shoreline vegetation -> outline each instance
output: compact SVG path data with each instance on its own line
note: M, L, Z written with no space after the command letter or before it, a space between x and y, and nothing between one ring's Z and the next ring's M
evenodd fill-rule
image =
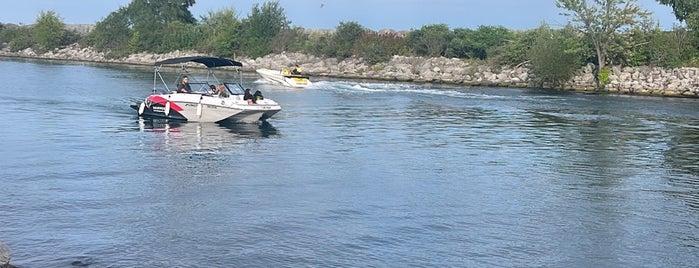
M538 83L532 70L525 66L493 66L484 62L442 57L393 56L388 62L374 64L370 64L361 58L351 57L341 60L334 58L323 58L298 52L290 53L283 52L256 58L242 57L234 59L243 63L243 72L254 72L257 68L280 69L299 64L308 75L320 77L422 83L439 83L469 87L498 87L531 88L614 94L667 97L688 97L699 98L699 68L688 67L670 68L639 66L641 67L627 67L611 66L608 81L601 89L596 87L593 64L589 64L577 70L571 78L562 85L555 86ZM0 56L5 57L51 60L58 60L151 66L156 61L176 57L206 55L195 51L175 51L163 54L139 53L116 59L107 58L105 54L88 47L82 47L76 43L63 48L59 48L43 53L38 53L30 48L15 52L4 49L0 50Z

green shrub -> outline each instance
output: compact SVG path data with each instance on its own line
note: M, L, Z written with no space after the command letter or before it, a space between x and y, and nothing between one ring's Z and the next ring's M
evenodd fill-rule
M610 76L611 72L610 68L609 68L606 67L599 71L598 76L598 77L600 84L602 87L610 83Z

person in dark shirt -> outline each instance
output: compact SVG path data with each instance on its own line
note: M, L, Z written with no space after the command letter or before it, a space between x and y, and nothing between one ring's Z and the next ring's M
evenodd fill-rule
M182 93L191 93L192 91L189 83L189 79L188 76L183 76L180 83L178 84L177 88L177 92Z
M255 101L251 92L250 89L245 89L245 91L244 95L243 100L247 100L249 105L250 104L251 104L255 102Z
M255 102L255 103L260 100L263 100L264 98L261 92L262 91L257 90L253 95L253 102Z

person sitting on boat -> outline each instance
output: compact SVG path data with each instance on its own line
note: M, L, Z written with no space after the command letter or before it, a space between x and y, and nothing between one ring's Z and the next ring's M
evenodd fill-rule
M219 84L216 90L216 94L222 97L228 97L228 93L226 92L226 88L224 84L222 83L220 84Z
M255 102L254 98L249 88L247 89L245 89L245 91L244 95L243 100L247 100L248 104L251 104Z
M190 93L192 92L191 87L189 83L189 79L188 76L183 76L180 83L177 86L177 92L182 93Z
M292 69L291 73L295 75L300 75L301 73L301 69L299 65L297 63L293 69Z
M255 103L260 100L263 100L264 98L261 92L262 91L257 90L256 91L253 96L253 102L255 102Z
M210 95L218 95L219 93L218 94L218 89L213 85L209 85L209 90L206 92Z

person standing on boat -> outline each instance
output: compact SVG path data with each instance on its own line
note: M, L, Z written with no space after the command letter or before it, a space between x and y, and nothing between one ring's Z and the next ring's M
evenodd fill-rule
M182 93L191 93L191 87L189 83L189 79L188 76L183 76L180 83L177 86L177 92Z

